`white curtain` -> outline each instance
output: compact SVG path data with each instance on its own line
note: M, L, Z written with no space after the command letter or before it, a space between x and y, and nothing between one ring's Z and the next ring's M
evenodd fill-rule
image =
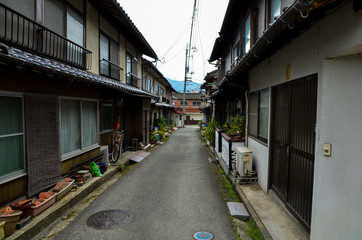
M62 99L61 102L61 154L68 153L77 150L81 148L81 139L80 122L81 118L80 113L80 100L74 100Z
M23 127L23 117L22 98L18 97L2 97L1 95L0 100L0 177L4 176L11 173L21 170L25 168L24 160Z
M83 101L82 104L82 148L84 148L92 145L97 143L98 142L97 135L98 130L97 129L97 102L93 101Z

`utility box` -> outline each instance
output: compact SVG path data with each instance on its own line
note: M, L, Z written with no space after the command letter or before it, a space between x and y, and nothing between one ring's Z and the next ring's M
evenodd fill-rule
M252 167L253 161L252 156L252 152L249 148L245 147L237 147L236 166L236 170L237 170L241 177L248 176L248 172L252 172Z

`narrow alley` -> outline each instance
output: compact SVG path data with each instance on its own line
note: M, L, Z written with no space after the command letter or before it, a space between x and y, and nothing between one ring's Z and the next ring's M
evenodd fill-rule
M197 129L188 127L180 129L173 134L167 142L155 150L146 158L115 183L102 194L87 208L63 231L53 239L176 239L193 239L193 234L200 231L212 232L214 239L235 239L235 234L232 228L226 203L222 199L214 176L209 166L207 154L201 144ZM89 217L98 212L111 209L124 210L132 215L132 219L127 225L110 230L96 230L86 225Z

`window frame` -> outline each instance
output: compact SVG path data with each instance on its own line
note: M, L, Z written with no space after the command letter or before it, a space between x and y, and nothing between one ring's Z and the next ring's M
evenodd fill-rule
M119 60L119 43L112 38L103 31L101 29L99 32L99 74L113 79L120 80L121 80L121 70L124 70L120 67ZM103 58L101 60L101 40L102 36L107 39L108 43L107 45L108 49L108 55L107 59ZM107 73L102 72L102 61L104 61L104 59L107 63ZM112 61L113 57L112 53L117 55L116 56L116 62ZM117 51L115 54L112 47L116 47ZM114 69L113 65L118 70L114 71L113 72ZM116 74L116 76L113 75Z
M275 22L274 17L282 15L281 14L281 2L280 0L269 0L267 1L268 5L267 19L268 23L267 21L268 24L273 24ZM279 14L277 15L273 15L272 12L272 8L273 2L274 2L277 1L279 4Z
M151 92L151 88L152 90L151 85L151 79L149 78L147 78L147 91L150 92Z
M86 98L81 98L71 97L61 96L59 99L59 117L60 121L59 125L60 125L59 129L60 133L62 128L61 122L62 112L61 113L62 100L75 100L80 101L80 109L79 107L80 115L80 148L67 153L61 154L61 161L64 161L68 159L72 158L76 156L92 150L99 147L100 146L100 142L99 119L99 103L98 99ZM97 108L97 115L96 119L97 123L97 143L91 145L86 147L82 147L83 143L82 137L83 139L82 124L82 101L89 101L98 103L97 104L96 110ZM60 135L60 145L61 143L61 133Z
M240 42L239 40L233 48L232 53L232 63L236 62L240 55Z
M126 83L130 85L132 85L132 75L138 76L137 75L138 61L139 61L136 57L127 51L126 54ZM130 59L130 62L127 60ZM127 65L130 63L130 66Z
M185 107L187 107L189 106L189 101L187 100L185 100L185 104L186 102ZM180 106L184 107L182 106L184 106L183 100L180 100Z
M2 184L27 175L26 153L26 140L25 121L25 117L24 98L24 94L20 92L8 92L0 91L0 96L3 97L8 97L19 98L21 99L22 109L21 107L22 115L22 133L0 135L0 139L14 136L18 136L22 135L23 137L23 164L24 168L22 170L18 170L14 172L9 173L3 176L0 176L0 184Z
M201 106L201 102L199 101L192 101L192 107L200 107Z
M155 87L155 93L158 97L159 95L160 89L159 91L160 88L158 84L156 82Z
M249 103L249 117L248 115L249 121L249 125L248 130L249 136L250 136L255 139L256 139L265 144L268 144L270 126L269 122L270 114L270 109L271 105L270 100L270 90L269 88L265 88L257 91L251 92L249 95L250 102ZM261 104L261 97L260 95L265 92L269 93L268 94L268 113L267 118L268 116L267 123L267 138L260 136L260 124L261 120L260 115L261 117L260 111L261 107L260 102ZM257 111L256 116L257 114L256 121L256 134L251 132L250 130L252 122L251 119L251 114L255 114L256 113L252 113L250 109L252 104L251 99L253 94L257 94Z

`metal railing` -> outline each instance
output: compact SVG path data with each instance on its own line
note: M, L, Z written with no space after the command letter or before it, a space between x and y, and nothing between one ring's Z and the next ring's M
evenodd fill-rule
M103 58L103 59L100 60L100 73L103 75L113 78L113 79L122 80L123 72L123 68L122 68L118 65L110 61Z
M90 69L91 63L91 51L73 42L30 19L15 11L0 3L0 40L2 40L10 45L16 46L19 48L55 59L76 67L84 69Z

